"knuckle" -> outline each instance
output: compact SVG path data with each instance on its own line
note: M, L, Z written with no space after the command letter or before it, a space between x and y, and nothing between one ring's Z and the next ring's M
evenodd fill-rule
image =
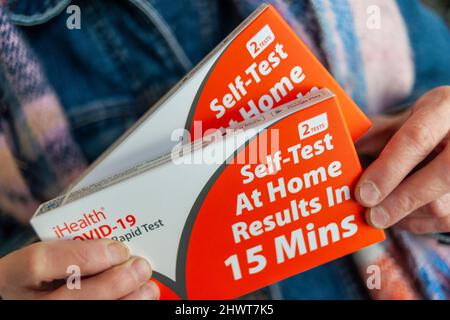
M25 266L24 267L29 277L35 281L34 285L39 285L42 279L41 279L43 272L43 266L45 265L46 257L46 251L45 246L41 243L37 243L32 245L28 248L28 252L26 254Z
M446 208L444 204L441 201L437 200L432 202L428 205L428 212L433 216L439 218L444 217L450 214L449 209L450 208Z
M395 198L393 206L386 208L390 216L402 216L414 210L417 206L417 198L412 195L408 194L404 194Z
M111 279L111 287L112 291L121 294L125 294L140 286L138 282L130 265L118 269L113 275Z
M409 148L413 148L415 152L417 152L419 156L424 157L428 155L429 149L437 143L433 133L429 126L424 124L416 123L409 128L406 132L404 136L405 141L404 146L409 146Z
M82 266L89 264L90 260L90 254L89 247L83 243L83 244L78 247L73 253L73 259L75 264Z
M423 107L431 109L432 108L434 109L436 105L444 105L450 103L450 85L443 85L445 86L440 86L433 89L427 92L423 97L419 99L417 104L414 106L413 110L416 111L423 108Z
M84 241L80 241L79 243L73 251L70 257L72 261L68 261L68 264L75 264L79 266L88 272L93 268L100 263L105 263L109 261L106 250L107 250L105 246L101 243L88 243Z

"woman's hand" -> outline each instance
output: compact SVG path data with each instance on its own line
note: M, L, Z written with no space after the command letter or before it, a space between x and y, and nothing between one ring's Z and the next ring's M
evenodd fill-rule
M412 110L396 116L374 118L374 127L358 142L357 147L359 153L378 157L361 176L356 188L356 198L363 205L368 208L366 215L368 222L375 227L382 229L395 225L415 233L450 232L450 86L444 86L432 90L419 99Z
M4 299L159 299L159 290L156 284L149 280L151 276L151 267L144 259L130 256L128 248L119 242L105 239L101 240L81 241L77 240L42 242L34 244L12 253L0 259L0 296ZM79 289L71 289L66 285L67 271L70 265L78 266L82 276Z

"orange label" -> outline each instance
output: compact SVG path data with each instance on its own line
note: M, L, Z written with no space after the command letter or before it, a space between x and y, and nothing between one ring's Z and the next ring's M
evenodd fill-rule
M260 14L243 30L236 37L223 51L206 76L194 100L186 125L187 129L195 133L203 133L210 128L224 128L281 105L316 88L327 88L332 90L337 96L342 106L342 111L353 140L359 138L370 126L370 122L357 106L291 29L273 7L269 6ZM195 121L201 121L201 129L195 129ZM194 134L193 139L199 136Z
M363 215L364 210L353 198L353 189L362 170L349 133L337 101L333 98L324 101L293 114L273 124L236 153L232 161L224 164L211 178L200 194L190 213L181 238L177 263L176 282L160 280L162 286L163 298L216 299L227 299L237 297L350 253L384 239L384 232L371 227L364 222ZM251 164L241 159L251 159L251 152L258 149L265 138L275 132L279 137L279 144L268 152L263 161Z

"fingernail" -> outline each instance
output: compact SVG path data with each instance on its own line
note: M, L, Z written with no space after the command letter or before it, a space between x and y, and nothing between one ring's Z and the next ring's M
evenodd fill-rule
M367 212L368 219L370 224L376 228L381 229L387 228L389 220L389 216L382 207L373 207L375 208L368 209L368 214Z
M149 280L151 276L151 269L149 263L145 260L141 258L137 258L132 264L132 267L134 271L139 282L144 282Z
M153 281L151 281L146 284L143 285L140 290L140 295L143 300L158 300L160 295L159 288Z
M119 264L125 261L129 258L129 251L128 247L123 244L119 242L114 242L108 245L108 251L110 262L114 265Z
M361 186L359 191L361 200L367 205L373 206L377 204L378 204L381 199L381 194L376 185L371 181L365 181Z

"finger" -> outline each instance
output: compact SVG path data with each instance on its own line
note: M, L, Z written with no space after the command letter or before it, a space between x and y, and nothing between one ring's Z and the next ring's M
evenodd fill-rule
M410 115L410 110L409 110L398 115L392 116L378 116L372 119L372 126L368 132L356 142L356 148L359 154L374 156L378 156L381 151L388 141L401 126L401 125L406 119Z
M82 275L89 275L96 274L128 260L130 255L127 247L121 243L116 241L103 239L104 240L96 240L84 241L76 240L40 242L32 245L18 252L15 258L12 273L18 282L31 287L39 287L45 282L50 282L54 280L66 278L68 267L74 265L79 267Z
M442 141L449 131L450 123L448 119L450 115L450 94L446 91L448 95L436 94L429 94L418 101L411 116L405 123L395 134L385 147L378 158L369 167L362 175L357 185L355 195L358 201L363 205L367 207L373 207L379 203L398 186L403 179Z
M126 296L121 298L121 300L158 300L160 296L160 292L159 288L155 282L151 281L148 281L150 282L144 284L139 288Z
M368 223L377 228L384 229L396 223L409 214L425 205L438 199L450 192L450 147L447 148L428 165L415 173L406 179L385 199L378 205L367 210Z
M450 232L450 216L446 216L441 218L424 218L410 217L408 216L396 225L400 228L416 234L425 234L446 232Z
M49 299L76 300L82 299L85 300L104 300L119 299L131 293L136 290L150 279L152 271L150 265L143 258L133 258L122 264L114 267L99 274L86 279L81 280L81 289L70 289L64 285L45 297Z
M433 217L438 218L442 218L450 214L450 193L447 193L439 199L428 204L418 209L411 214L410 217L421 218L428 218Z

